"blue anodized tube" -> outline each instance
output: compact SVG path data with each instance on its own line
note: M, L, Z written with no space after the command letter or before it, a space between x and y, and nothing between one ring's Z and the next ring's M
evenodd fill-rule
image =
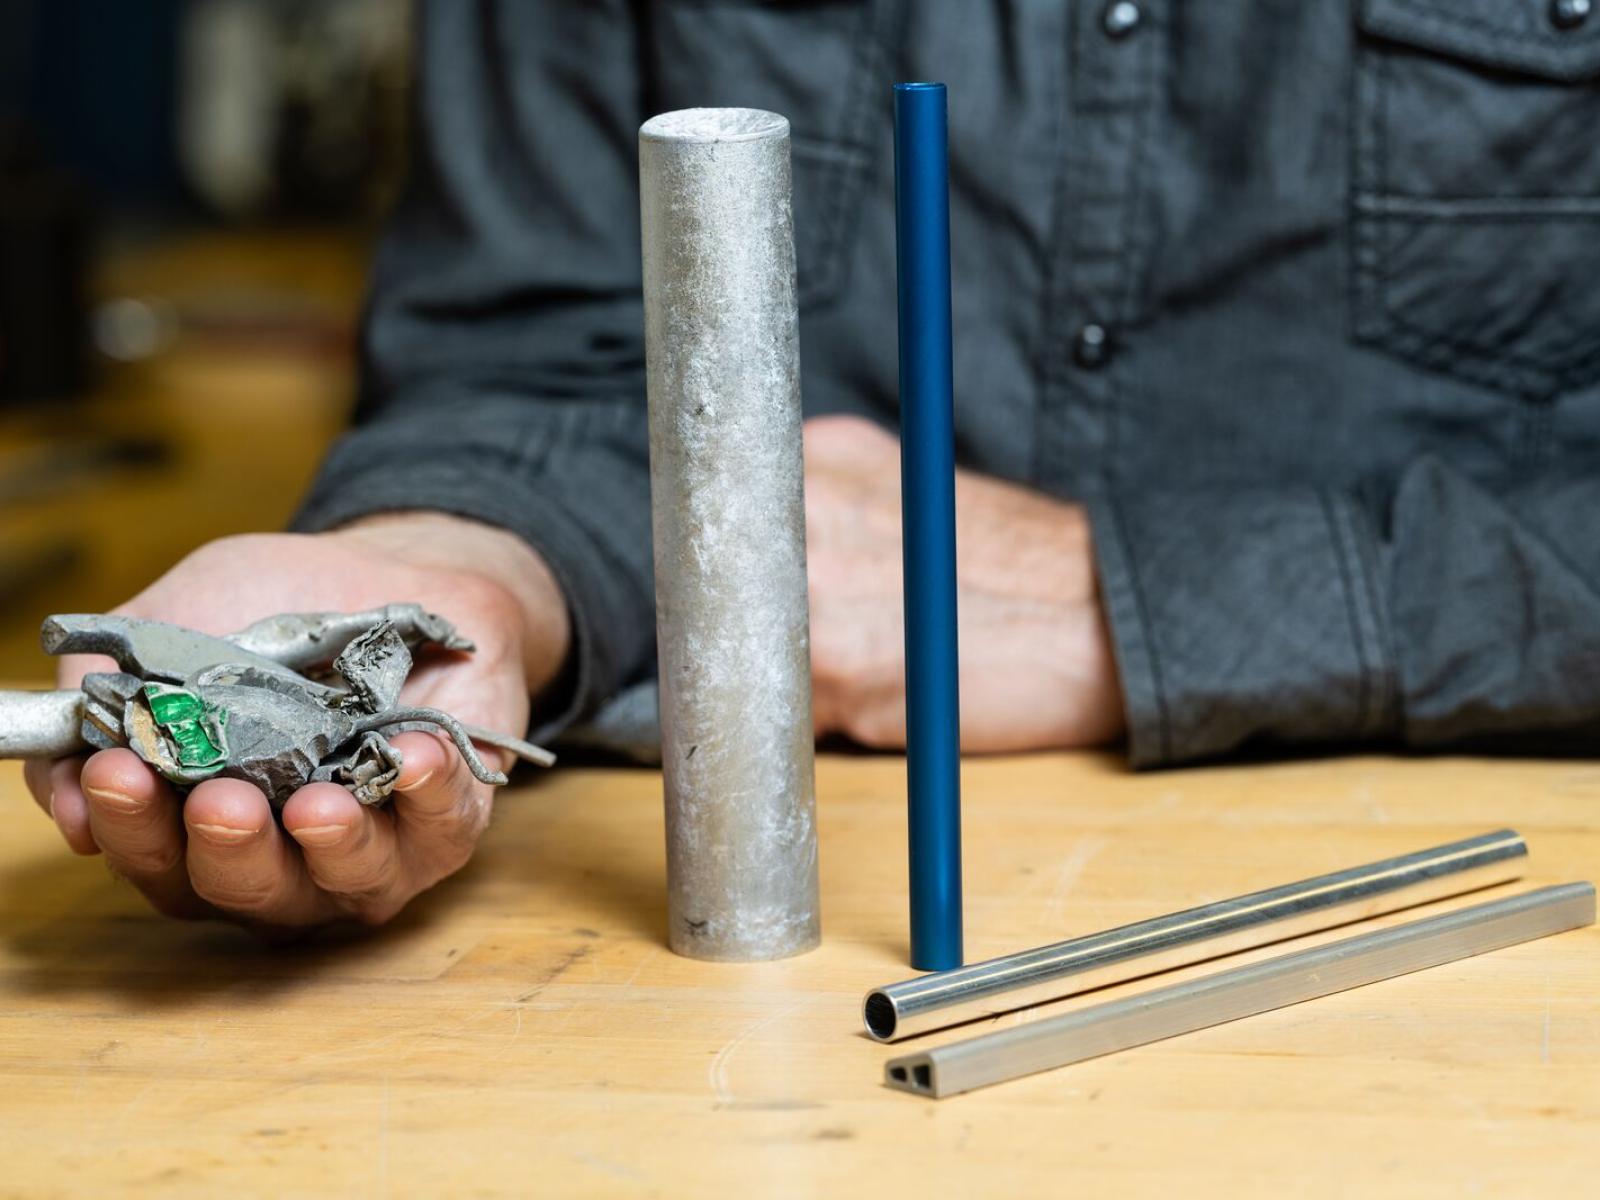
M897 247L906 670L911 966L935 972L959 966L963 962L957 613L946 89L942 83L901 83L894 86Z

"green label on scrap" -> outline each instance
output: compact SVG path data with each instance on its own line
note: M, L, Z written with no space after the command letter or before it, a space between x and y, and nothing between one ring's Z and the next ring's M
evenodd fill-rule
M201 772L219 770L225 763L227 754L224 730L227 715L225 710L206 703L193 693L178 687L156 683L147 683L143 690L154 720L173 745L179 766Z

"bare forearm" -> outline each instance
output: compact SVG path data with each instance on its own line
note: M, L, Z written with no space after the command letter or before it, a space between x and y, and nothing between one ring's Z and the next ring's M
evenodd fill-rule
M1114 739L1122 730L1122 705L1095 580L1088 522L1079 507L991 478L960 471L956 484L963 749L990 752L1097 744ZM807 426L807 511L816 715L819 732L840 732L870 746L904 746L905 709L897 443L891 436L858 420L830 417Z
M963 740L970 748L994 752L1107 743L1121 735L1123 710L1109 634L1098 594L1089 522L1081 507L1009 483L967 472L957 473L958 573L963 661Z

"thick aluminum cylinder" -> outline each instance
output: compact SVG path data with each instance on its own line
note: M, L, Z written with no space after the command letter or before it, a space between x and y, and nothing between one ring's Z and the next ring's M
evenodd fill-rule
M1058 999L1078 993L1520 878L1529 854L1524 839L1513 830L1500 831L1296 882L956 969L877 988L865 997L863 1015L867 1033L879 1041L890 1041Z
M671 949L692 958L735 961L770 960L809 950L820 941L798 339L788 120L780 115L747 109L695 109L657 115L640 130L640 175L656 604Z
M911 966L923 970L947 970L963 963L957 609L951 287L949 240L946 88L939 83L901 83L894 86L895 173L903 536Z

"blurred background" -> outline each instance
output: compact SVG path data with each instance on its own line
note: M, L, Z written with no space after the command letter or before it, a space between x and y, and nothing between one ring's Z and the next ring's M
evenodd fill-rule
M101 611L129 597L198 544L225 533L281 527L354 401L354 337L370 243L403 172L408 70L409 0L0 0L0 681L48 680L52 663L38 651L38 621L52 611Z

